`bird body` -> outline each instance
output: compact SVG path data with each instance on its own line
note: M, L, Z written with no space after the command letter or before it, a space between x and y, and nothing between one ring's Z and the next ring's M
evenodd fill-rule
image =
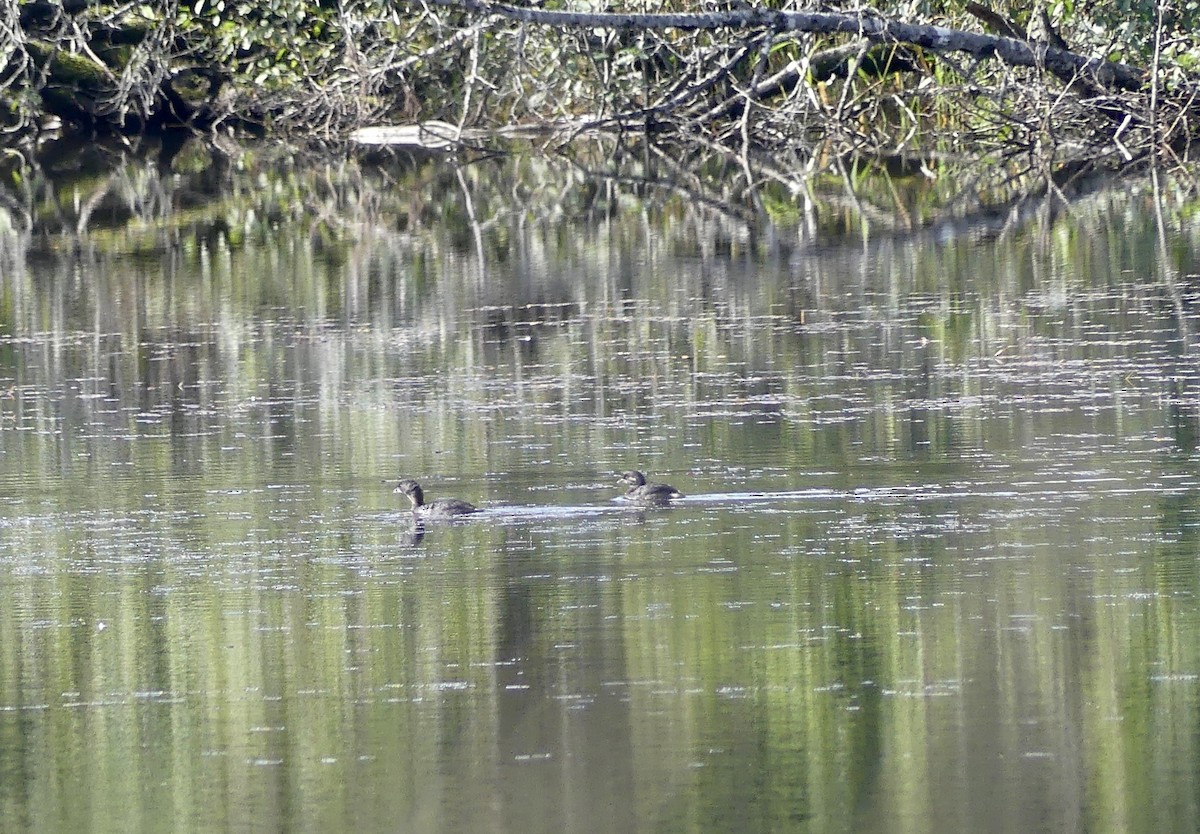
M665 503L672 499L685 497L685 496L671 485L659 483L648 483L643 473L639 471L627 471L621 474L619 481L629 487L625 494L625 498L643 503Z
M426 518L449 518L466 515L478 512L478 508L468 502L455 498L439 498L427 503L425 502L422 487L413 479L403 479L396 486L394 493L405 495L411 502L414 514Z

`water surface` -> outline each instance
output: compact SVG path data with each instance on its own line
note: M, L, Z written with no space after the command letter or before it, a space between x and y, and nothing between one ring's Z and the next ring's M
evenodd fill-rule
M1197 229L1181 206L1141 184L1116 186L1072 208L990 235L832 237L824 227L738 229L703 204L622 194L605 208L562 212L513 209L504 189L527 175L490 162L449 181L436 161L401 166L231 182L252 198L288 206L298 183L326 178L356 197L319 221L228 201L219 222L186 218L172 179L133 165L109 191L113 226L82 237L5 227L0 302L0 826L9 831L1014 831L1190 830L1197 816L1200 531L1195 342ZM485 508L465 523L415 525L391 487L400 475L419 478L430 497L457 495ZM620 502L615 473L637 466L688 494L666 509ZM147 190L167 195L155 232L121 219Z

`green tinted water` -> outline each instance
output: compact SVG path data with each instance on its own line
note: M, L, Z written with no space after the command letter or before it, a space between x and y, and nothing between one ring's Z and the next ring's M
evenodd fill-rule
M1190 829L1196 819L1200 664L1200 458L1196 453L1196 228L1169 214L1167 263L1161 262L1144 190L1093 199L1053 226L1020 226L997 238L838 240L738 236L699 205L633 203L608 213L506 213L497 207L506 171L469 181L481 226L472 230L457 194L401 170L402 194L363 185L327 240L300 220L234 215L142 238L134 223L72 245L9 230L0 293L0 829L16 831L1074 831ZM485 508L467 523L415 526L388 482L415 476L431 497L457 495ZM617 500L616 472L636 466L688 494L670 508L637 509Z

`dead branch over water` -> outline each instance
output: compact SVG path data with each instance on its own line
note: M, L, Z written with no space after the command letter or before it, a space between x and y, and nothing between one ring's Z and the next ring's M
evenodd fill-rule
M1154 55L1145 68L1101 57L1112 52L1083 20L1058 34L1039 0L1030 12L1009 5L1017 20L974 0L964 10L935 5L905 6L836 11L807 0L793 0L786 9L712 7L713 0L693 0L694 11L669 13L557 11L482 0L361 0L336 5L279 0L321 24L308 28L274 18L273 5L249 7L244 20L225 17L211 0L111 9L86 3L31 0L0 14L0 55L7 56L0 92L20 90L26 107L36 89L46 111L94 129L129 131L187 126L204 133L236 129L337 140L366 125L402 126L393 136L440 153L507 150L514 135L531 136L568 152L579 133L635 134L686 167L726 159L738 173L723 199L752 208L767 182L801 194L812 176L833 172L849 157L882 156L915 177L944 177L945 161L976 160L977 172L961 177L961 205L988 191L1054 194L1079 173L1183 156L1194 131L1196 83L1169 49L1196 37L1158 13ZM290 40L294 68L272 65L280 36ZM224 45L205 40L226 32Z
M819 12L792 12L757 7L715 12L681 13L590 13L544 10L479 0L423 0L430 5L461 9L478 14L492 14L516 21L559 27L591 27L618 30L651 30L676 29L685 31L731 29L755 29L778 33L795 32L822 35L843 34L860 36L876 43L907 44L938 52L964 52L978 59L996 58L1012 66L1044 68L1066 82L1084 76L1105 87L1137 91L1146 85L1146 72L1118 62L1093 58L1050 45L1010 37L981 34L933 25L917 25L887 18L871 10L851 14Z
M1198 85L1177 73L1165 84L1157 53L1150 69L1095 56L1097 44L1073 49L1052 25L1040 0L1023 24L972 0L965 11L991 32L910 22L867 8L849 12L744 8L676 13L584 12L549 10L483 0L423 0L411 6L444 25L446 47L467 25L487 29L492 47L481 47L478 37L462 48L473 71L457 101L442 108L450 129L437 131L443 145L537 124L559 130L559 139L594 129L646 132L666 142L702 143L707 150L723 149L750 170L750 150L911 156L975 155L993 167L992 180L1032 175L1039 190L1052 192L1084 166L1115 169L1156 159L1178 160L1190 146ZM571 76L583 93L569 99L557 82L583 65L593 77ZM472 110L473 101L512 101L505 115ZM535 49L558 59L538 65Z

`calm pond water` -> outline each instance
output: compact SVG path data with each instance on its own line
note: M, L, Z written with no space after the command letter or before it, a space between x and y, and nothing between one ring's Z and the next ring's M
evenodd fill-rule
M1131 183L984 233L838 231L840 207L816 201L816 223L745 223L687 195L648 196L579 174L498 161L458 170L439 162L228 174L199 199L207 168L191 179L133 162L57 184L0 217L0 823L3 831L992 832L1193 830L1200 813L1200 456L1197 451L1200 226L1185 199ZM391 486L402 475L485 508L465 523L416 526ZM640 509L618 500L617 472L635 467L687 493L670 508Z

